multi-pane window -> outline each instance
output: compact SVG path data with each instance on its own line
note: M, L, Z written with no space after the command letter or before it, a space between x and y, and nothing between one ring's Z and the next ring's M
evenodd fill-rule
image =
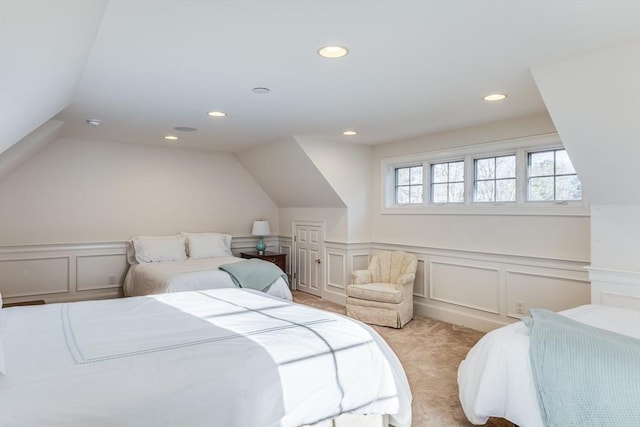
M474 202L516 202L516 155L506 155L502 156L477 159L474 161L475 169Z
M400 167L395 169L395 196L396 204L419 204L423 203L423 165L418 166Z
M436 203L464 203L464 160L459 161L431 164L431 202Z
M528 184L527 199L530 201L574 201L582 199L582 191L581 184L579 180L567 153L565 149L558 149L549 151L533 152L528 154Z
M452 147L437 151L399 156L382 160L383 172L383 198L382 213L468 214L563 215L588 215L588 201L583 196L581 184L567 152L563 148L557 135L543 135L513 140L459 147Z

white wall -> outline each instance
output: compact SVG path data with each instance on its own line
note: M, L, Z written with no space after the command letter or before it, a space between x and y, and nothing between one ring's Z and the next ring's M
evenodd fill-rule
M640 205L625 205L597 204L591 206L591 221L593 233L591 245L592 249L592 267L616 270L624 270L640 272Z
M382 183L380 162L383 158L453 147L554 132L553 124L547 115L539 114L523 118L446 132L406 141L374 147L374 158L373 226L372 239L376 242L413 245L449 249L569 260L590 261L589 217L478 215L405 215L381 214Z
M372 180L372 158L373 150L371 146L351 144L346 142L336 142L307 138L295 137L300 145L348 207L347 211L348 219L348 231L346 236L347 242L371 242L371 210L373 185Z
M637 163L640 158L640 37L555 63L534 68L532 72L545 102L588 193L592 205L591 239L592 257L589 271L592 282L592 302L640 308L640 168Z
M279 207L323 208L330 207L345 207L344 203L334 189L293 137L258 146L248 150L234 153L239 162L245 167Z
M279 234L278 208L247 171L231 154L148 146L65 139L59 139L46 147L33 158L0 181L0 245L19 245L23 244L122 241L137 235L157 235L175 233L182 231L221 231L237 236L250 236L252 221L258 218L269 218L273 234Z
M325 238L327 241L340 242L345 242L348 228L348 215L347 208L281 208L279 211L279 227L281 236L292 237L292 221L306 221L323 222L325 226Z

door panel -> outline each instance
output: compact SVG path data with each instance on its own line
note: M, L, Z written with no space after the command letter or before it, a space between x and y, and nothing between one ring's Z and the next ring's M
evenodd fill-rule
M294 236L296 236L296 257L295 264L296 278L294 281L297 289L318 296L322 296L322 292L324 280L323 253L323 244L322 237L324 234L322 225L294 224Z

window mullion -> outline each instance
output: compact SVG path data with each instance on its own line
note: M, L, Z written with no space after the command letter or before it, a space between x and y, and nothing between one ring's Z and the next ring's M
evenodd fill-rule
M423 203L424 206L428 206L430 203L430 192L431 194L430 187L431 183L430 174L430 170L427 162L423 160L422 165L423 171L422 175Z
M474 160L471 155L466 155L464 158L465 171L464 182L465 193L464 196L464 205L471 205L473 197L474 192L475 170Z
M527 175L528 177L528 168L527 155L525 149L518 149L516 152L516 203L521 205L525 204L528 185Z

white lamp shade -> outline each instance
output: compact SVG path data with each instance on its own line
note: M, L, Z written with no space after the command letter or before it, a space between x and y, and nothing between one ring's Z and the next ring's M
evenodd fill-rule
M258 236L265 236L270 234L270 229L269 224L267 220L256 220L258 221L254 221L253 225L252 234Z

